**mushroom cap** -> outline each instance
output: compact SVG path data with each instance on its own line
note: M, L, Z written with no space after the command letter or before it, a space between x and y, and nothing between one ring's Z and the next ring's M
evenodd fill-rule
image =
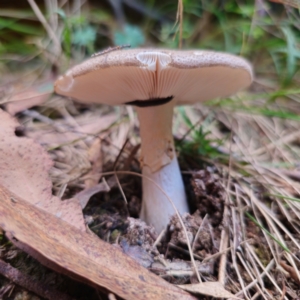
M55 89L56 93L67 96L84 103L100 103L113 105L128 104L137 104L142 106L150 100L151 105L155 105L155 101L167 102L172 99L178 105L192 104L220 97L228 96L250 85L252 81L252 72L251 65L244 59L237 56L219 52L194 50L185 51L162 49L130 49L128 50L118 50L104 53L93 57L67 71L65 75L59 77L55 83Z

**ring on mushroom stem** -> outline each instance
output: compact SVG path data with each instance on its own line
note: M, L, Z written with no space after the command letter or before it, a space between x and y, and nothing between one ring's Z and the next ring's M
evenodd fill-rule
M175 151L172 130L173 109L175 105L185 105L231 95L251 84L252 80L252 71L251 66L245 59L229 54L210 51L181 51L162 49L131 49L127 50L117 50L93 57L69 70L64 76L59 77L55 84L56 93L70 97L84 103L100 103L113 105L130 104L135 106L140 124L141 148L141 161L142 173L151 179L165 191L181 214L189 211L182 179ZM143 201L140 215L143 220L153 225L158 232L165 228L170 218L175 212L170 202L156 186L150 180L143 180Z

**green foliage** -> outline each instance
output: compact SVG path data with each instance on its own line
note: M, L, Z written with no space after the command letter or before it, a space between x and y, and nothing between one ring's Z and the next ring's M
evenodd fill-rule
M278 44L276 48L270 50L279 78L282 80L284 86L290 84L293 77L299 68L299 64L300 52L299 47L300 41L300 37L298 37L291 26L285 25L281 27L281 29L284 35L284 39L283 43Z
M19 22L20 20L13 18L0 18L0 30L3 35L3 30L6 30L20 33L28 35L32 35L39 36L43 33L42 32L40 28L36 28L36 26L32 26L27 24L22 24Z
M182 36L184 48L200 48L218 50L242 55L253 61L256 75L270 79L279 85L278 89L294 86L298 76L300 67L300 36L299 31L300 25L299 10L289 7L288 11L283 5L262 1L203 1L183 0L183 15ZM47 20L54 14L59 14L59 35L64 53L67 57L76 56L76 51L89 55L104 48L114 45L130 44L134 47L147 45L175 48L179 46L179 23L175 24L177 12L177 1L160 2L149 0L140 4L139 13L135 15L136 8L132 9L133 14L121 7L126 21L123 30L116 30L117 21L112 10L100 3L96 5L88 13L84 10L79 14L72 14L66 5L57 11L45 12L45 7L39 6ZM2 10L0 14L0 53L33 54L39 49L40 40L46 40L48 34L31 9L25 10ZM150 6L156 13L150 13Z
M221 145L221 140L212 140L208 138L209 132L205 132L200 124L193 124L186 114L184 108L181 107L179 110L182 117L189 128L188 135L179 141L176 141L176 146L183 155L187 155L195 157L199 157L200 156L212 159L223 156L216 147L212 146L213 142L216 146Z
M85 27L80 28L74 32L72 41L74 45L90 47L93 47L93 45L96 39L96 31L94 27L87 25L83 26Z
M94 26L90 25L87 20L84 16L67 16L63 10L59 10L57 13L59 14L63 21L64 26L64 30L62 36L62 42L65 53L70 58L72 50L72 47L79 48L83 48L89 55L95 52L94 47L97 35L97 32Z
M198 33L197 26L190 30L190 37L195 37L197 32L200 38L196 41L195 45L204 48L220 50L249 57L250 60L256 59L256 73L265 77L269 77L276 72L279 84L283 87L293 84L293 81L300 68L299 60L300 56L300 39L299 30L300 22L299 13L296 9L286 12L284 6L279 6L275 8L266 2L259 3L251 1L244 1L241 3L236 1L214 2L203 2L202 6L192 12L187 8L193 1L185 1L184 27L190 23L195 24L194 19L195 12L202 19L209 19L209 22L200 22L201 26ZM185 40L190 38L186 35Z
M44 32L42 28L37 27L28 23L21 22L21 19L14 17L0 17L0 53L5 55L10 54L16 54L25 55L32 54L37 48L32 44L34 40L42 37ZM26 17L28 15L25 13Z
M300 204L300 199L294 197L290 197L278 194L270 194L267 196L272 196L283 199L288 200L295 202L299 202Z
M192 130L191 136L191 140L182 140L179 142L177 142L176 146L180 151L184 155L188 155L196 157L202 156L207 158L212 159L219 157L223 156L222 155L218 150L217 148L211 145L214 141L214 143L221 144L221 141L217 140L212 140L208 139L208 134L209 136L210 132L204 132L203 128L200 125L199 128L196 128Z
M143 45L145 42L145 37L141 29L137 26L126 24L123 30L119 30L115 31L113 38L115 46L116 45L127 45L127 44L131 45L132 48L137 47Z

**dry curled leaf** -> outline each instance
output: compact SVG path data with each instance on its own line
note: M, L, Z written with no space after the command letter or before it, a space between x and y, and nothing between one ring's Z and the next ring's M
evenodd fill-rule
M103 287L111 291L125 299L150 299L157 300L162 299L166 300L171 299L185 299L189 300L196 299L184 291L168 283L162 279L148 271L126 255L118 248L104 242L95 236L79 230L75 227L52 215L36 207L10 192L0 185L0 227L20 242L34 250L45 259L64 270L77 279L80 278L94 286Z
M34 205L51 213L84 231L85 227L81 207L78 200L74 199L70 199L66 201L62 201L58 198L52 195L52 184L49 177L48 172L52 165L52 161L44 149L39 144L28 138L15 136L15 130L19 125L17 121L4 111L0 110L0 171L0 184L6 188L11 192L25 199Z
M204 283L192 284L183 285L179 285L177 286L187 291L192 293L205 295L210 296L216 298L225 298L240 299L231 293L224 289L224 288L220 282L202 282Z
M100 183L89 188L87 188L81 191L74 196L78 200L80 204L82 209L84 209L86 206L89 200L93 195L97 193L106 191L107 192L116 184L116 180L114 176L111 176L107 181L103 181Z
M14 115L33 106L40 105L46 101L53 92L53 83L54 82L50 81L43 84L27 88L23 91L15 93L11 96L8 96L7 99L2 100L3 102L7 101L8 102L5 106L7 111L12 115Z

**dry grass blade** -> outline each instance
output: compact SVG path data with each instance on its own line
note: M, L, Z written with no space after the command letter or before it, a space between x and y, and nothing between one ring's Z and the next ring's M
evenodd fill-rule
M231 255L233 266L237 275L239 283L242 288L242 294L247 298L245 299L250 299L249 296L248 290L245 287L245 283L240 271L239 268L237 261L236 251L232 248L231 251Z
M261 239L260 246L253 246L248 244L243 248L244 260L239 253L240 261L235 262L235 258L233 254L232 259L236 267L241 263L248 274L256 283L257 294L266 299L273 298L276 293L287 299L284 292L277 283L277 275L267 272L268 277L274 288L272 292L264 288L265 280L258 279L260 270L264 270L262 261L255 255L255 248L261 248L264 242L266 246L265 249L274 260L278 266L282 250L286 260L293 270L295 276L294 283L299 279L299 259L294 255L295 251L299 251L299 220L300 212L299 203L288 199L296 199L295 195L299 195L299 182L288 177L283 168L275 168L276 161L286 162L290 166L297 165L296 154L297 150L293 144L298 136L297 131L286 134L285 130L291 121L287 120L279 121L275 119L268 119L262 116L257 117L241 115L237 113L234 117L238 125L234 127L234 136L233 153L246 163L244 170L249 173L247 177L240 176L238 169L242 166L234 160L234 170L231 176L237 180L235 187L236 195L230 193L232 199L239 204L239 217L244 233L246 238L250 229L244 226L245 221L249 225L249 221L243 217L243 203L252 211L247 213L248 217L262 231L262 237L256 237L257 241ZM243 282L240 270L235 269L245 296L250 298L250 293L246 294L250 283ZM227 143L227 147L231 148L231 143ZM256 131L263 133L263 138ZM248 132L252 132L249 140ZM228 125L233 122L226 120ZM232 207L232 214L235 214Z
M253 270L251 270L249 265L247 263L243 257L240 253L236 253L236 254L243 266L250 278L251 278L252 282L255 281L255 276L254 278ZM263 299L267 300L266 294L263 291L258 282L258 283L255 284L254 287L259 293L263 298Z
M41 122L30 122L27 126L27 135L41 144L50 152L55 166L50 170L55 192L60 190L61 186L68 185L68 189L74 187L82 189L89 185L95 184L101 176L99 171L101 170L104 158L100 154L101 152L94 153L101 147L101 151L103 151L103 141L105 141L105 134L116 120L116 116L112 114L102 115L97 110L82 114L72 119L67 117L64 120L60 119L54 121L38 114L31 114L31 118L37 119ZM58 98L60 107L68 104ZM56 107L58 104L52 103L47 105Z
M28 2L31 6L37 17L46 30L49 36L53 41L53 42L55 45L56 49L55 53L57 57L58 57L61 52L61 45L59 40L57 36L47 21L42 13L34 0L27 0Z
M203 228L207 219L207 214L206 214L202 221L200 226L199 227L194 239L192 246L192 250L194 251L195 245L197 240L202 228Z
M259 279L263 278L264 275L272 268L274 264L274 260L272 260L268 265L265 270L261 275L260 273L260 278L258 278L254 280L244 288L244 290L237 293L236 296L242 296L244 294L245 296L245 291L249 290L249 289L253 288L253 286L257 284L259 280Z
M266 267L263 266L260 260L257 256L256 254L250 246L250 245L247 244L247 248L249 252L254 258L257 263L263 271L256 280L259 281L263 276L264 273L269 279L277 290L277 291L283 295L282 291L274 279L270 274L268 270L269 268L268 266ZM274 260L273 260L269 264L274 263ZM284 299L287 299L285 296Z
M102 172L103 164L103 160L101 146L101 139L96 137L88 151L89 160L91 164L91 170L86 174L85 179L85 187L88 188L92 187L98 183L100 179L100 175L98 175Z
M219 251L222 253L220 258L219 269L219 273L218 280L221 285L224 286L226 279L226 268L227 258L227 254L228 253L224 252L227 247L229 239L229 232L228 234L229 226L228 222L229 212L228 205L225 205L223 216L224 227L222 230L221 236L220 247ZM228 200L227 203L229 203Z
M178 0L177 11L176 15L176 19L175 23L173 27L177 27L176 26L178 23L179 31L179 44L178 46L180 50L182 47L182 42L183 24L183 13L184 9L183 0ZM174 37L175 39L176 35L176 33Z

